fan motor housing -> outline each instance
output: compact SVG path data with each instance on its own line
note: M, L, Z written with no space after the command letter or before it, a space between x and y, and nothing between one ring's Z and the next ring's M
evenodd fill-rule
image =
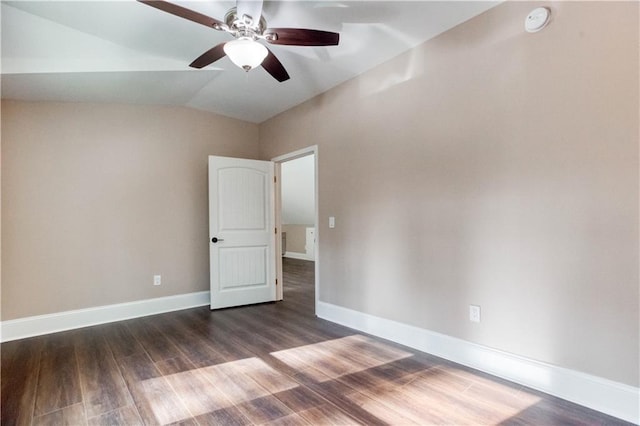
M250 37L255 39L258 36L262 35L267 26L266 21L262 15L257 23L254 21L253 17L247 16L239 17L237 14L237 8L233 6L226 14L224 19L226 24L232 32L237 33L238 36L243 37Z

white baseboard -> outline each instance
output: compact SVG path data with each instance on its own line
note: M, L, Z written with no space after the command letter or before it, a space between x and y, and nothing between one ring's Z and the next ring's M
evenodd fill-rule
M324 302L318 301L315 314L321 318L383 338L443 358L459 363L558 397L633 423L640 424L640 389L610 380L526 358L413 326L389 320Z
M314 261L314 258L307 255L306 253L290 252L286 251L288 252L285 252L284 257L296 259Z
M198 292L144 300L96 307L50 314L28 317L0 322L0 341L4 342L14 340L46 334L100 324L179 310L206 305L210 304L210 295L208 291Z

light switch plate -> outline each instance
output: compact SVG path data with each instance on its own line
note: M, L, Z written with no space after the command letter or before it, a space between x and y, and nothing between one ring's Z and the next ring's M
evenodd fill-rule
M335 228L335 217L331 216L333 217L329 217L329 228Z

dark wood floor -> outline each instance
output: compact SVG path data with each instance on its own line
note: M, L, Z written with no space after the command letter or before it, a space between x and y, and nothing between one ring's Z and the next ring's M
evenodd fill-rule
M211 312L205 307L10 342L2 344L1 420L3 425L160 424L209 425L290 424L448 424L614 425L626 423L590 410L434 357L318 319L314 316L313 262L285 259L285 302Z

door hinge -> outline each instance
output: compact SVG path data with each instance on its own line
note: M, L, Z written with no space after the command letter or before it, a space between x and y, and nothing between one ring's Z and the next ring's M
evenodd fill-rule
M278 279L276 279L275 281L276 287L278 284Z
M275 234L277 234L277 226L275 229Z
M278 182L277 181L277 177L275 175L274 177L274 183Z

